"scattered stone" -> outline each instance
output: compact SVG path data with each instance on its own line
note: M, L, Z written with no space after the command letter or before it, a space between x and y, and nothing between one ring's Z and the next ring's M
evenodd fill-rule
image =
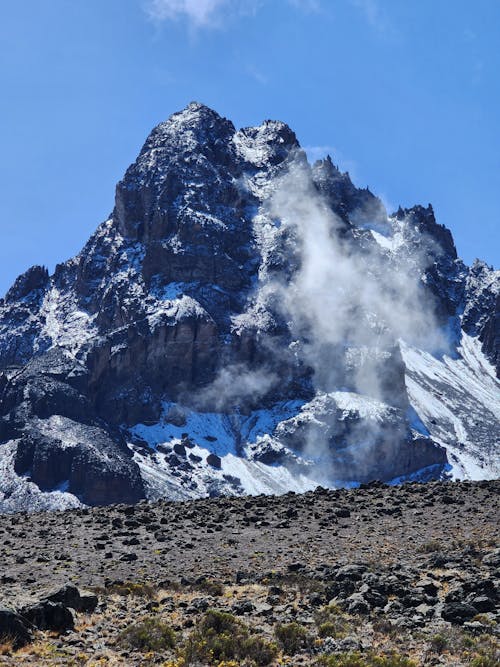
M213 453L210 453L206 458L207 463L213 467L219 469L221 469L222 465L222 462L220 457Z

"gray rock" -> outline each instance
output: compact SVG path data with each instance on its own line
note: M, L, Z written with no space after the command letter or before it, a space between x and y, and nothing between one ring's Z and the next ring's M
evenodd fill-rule
M370 606L364 597L359 593L354 593L347 598L346 603L346 608L349 613L365 615L370 613Z
M232 612L236 615L241 615L251 613L255 610L255 606L251 601L247 600L243 600L236 603L232 605Z

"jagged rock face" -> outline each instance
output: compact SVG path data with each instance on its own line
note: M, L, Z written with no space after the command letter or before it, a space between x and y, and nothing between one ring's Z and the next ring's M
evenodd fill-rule
M385 209L381 201L367 189L359 189L355 187L351 180L348 172L342 173L333 163L330 156L323 160L319 160L314 164L312 169L314 181L332 208L348 226L353 221L370 219L374 221L385 221L387 217Z
M497 376L500 377L500 281L498 275L498 271L494 271L483 262L477 260L469 269L465 286L466 299L462 321L464 330L473 335L478 335L483 344L483 349L496 368Z
M0 438L4 441L14 442L13 471L43 491L52 491L59 487L88 504L107 504L115 502L135 502L145 496L142 481L123 437L100 423L89 399L86 395L88 378L87 370L59 348L53 348L43 356L34 358L22 369L4 376L0 420Z
M432 303L431 327L448 327L460 355L460 327L478 340L489 360L499 365L498 273L479 263L468 269L457 257L450 231L437 223L431 206L400 210L389 218L380 200L367 189L360 190L326 158L310 167L294 133L283 123L268 120L258 127L236 130L232 123L200 104L193 103L152 130L137 159L117 186L114 214L101 224L78 256L57 266L53 276L38 266L19 277L0 304L0 467L5 481L0 484L0 508L67 506L136 500L142 497L184 497L225 492L276 492L324 484L418 475L441 474L447 463L444 449L431 439L432 428L419 420L407 388L429 380L420 370L409 372L407 359L400 352L397 336L371 314L370 301L324 317L353 317L352 335L320 347L322 363L310 363L317 323L294 313L288 302L307 269L307 237L287 218L287 202L294 197L293 187L277 207L275 200L287 175L297 169L306 183L302 212L306 217L311 207L328 220L327 236L336 242L342 261L353 257L375 295L385 272L413 273L418 284L417 298ZM443 421L437 442L451 446L442 436ZM318 406L329 403L326 418ZM431 391L443 390L429 379ZM280 462L279 476L270 464Z

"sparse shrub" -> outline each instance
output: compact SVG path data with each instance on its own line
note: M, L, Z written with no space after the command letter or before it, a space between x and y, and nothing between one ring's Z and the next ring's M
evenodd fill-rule
M472 651L466 653L471 667L497 667L500 663L500 647L496 638L483 634L472 642Z
M442 547L441 543L437 540L430 540L417 548L417 552L422 553L430 553L440 551Z
M231 614L216 610L208 610L196 628L189 637L183 651L183 656L187 665L201 663L211 665L225 664L229 667L234 660L237 665L243 663L263 667L271 663L278 652L275 645L256 635L250 635L249 629L244 624Z
M477 656L472 659L470 663L471 667L497 667L500 663L500 652L496 652L496 654L491 656L483 655Z
M126 581L122 583L113 583L106 589L108 593L124 596L129 596L144 597L150 599L152 599L156 597L155 589L149 583Z
M318 635L322 638L331 637L335 638L338 637L337 629L335 624L330 621L326 621L318 626Z
M123 645L142 652L155 651L161 651L174 648L176 641L176 636L172 628L155 617L148 617L126 628L119 636L119 643Z
M346 636L352 631L353 623L353 619L339 608L336 604L332 603L316 612L315 618L318 628L318 633L321 638L330 637L340 639Z
M475 622L479 622L483 625L491 627L496 627L497 623L495 619L491 618L485 614L478 614L471 619Z
M397 630L387 618L383 617L378 617L380 618L375 618L372 622L372 626L374 631L381 634L392 636L396 634Z
M441 634L437 634L432 637L430 641L431 649L435 652L439 654L448 649L449 645L449 640L445 635Z
M275 635L282 646L285 653L289 655L294 655L308 644L308 636L305 628L297 623L294 622L286 624L280 624L275 627Z
M223 596L225 590L224 585L220 582L215 580L207 579L199 582L195 585L195 588L200 591L212 596L217 597Z
M260 666L270 665L277 653L277 649L276 645L267 641L261 637L253 635L244 640L240 651L241 655L239 656L251 660L255 665Z
M353 652L351 653L325 656L321 656L316 665L323 667L417 667L416 663L408 658L395 653L387 655L378 655L372 652L366 653Z

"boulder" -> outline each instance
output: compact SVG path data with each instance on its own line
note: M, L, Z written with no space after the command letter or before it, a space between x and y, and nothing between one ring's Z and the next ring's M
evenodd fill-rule
M48 594L45 599L51 602L61 603L65 606L81 612L91 613L96 609L98 602L97 596L89 593L84 593L83 596L75 585L69 583Z
M34 626L40 630L49 630L54 632L61 633L74 629L74 617L70 610L62 602L54 602L47 600L42 600L36 604L22 609L21 614L25 618Z
M444 604L441 614L443 619L453 624L462 625L467 621L468 621L478 614L478 610L470 604L458 602L450 602Z
M5 642L12 641L14 649L20 648L30 642L32 638L29 622L22 616L16 612L3 606L0 606L0 643Z
M206 460L209 465L215 468L220 469L221 469L222 465L221 466L222 462L220 457L213 453L212 453L207 456Z

